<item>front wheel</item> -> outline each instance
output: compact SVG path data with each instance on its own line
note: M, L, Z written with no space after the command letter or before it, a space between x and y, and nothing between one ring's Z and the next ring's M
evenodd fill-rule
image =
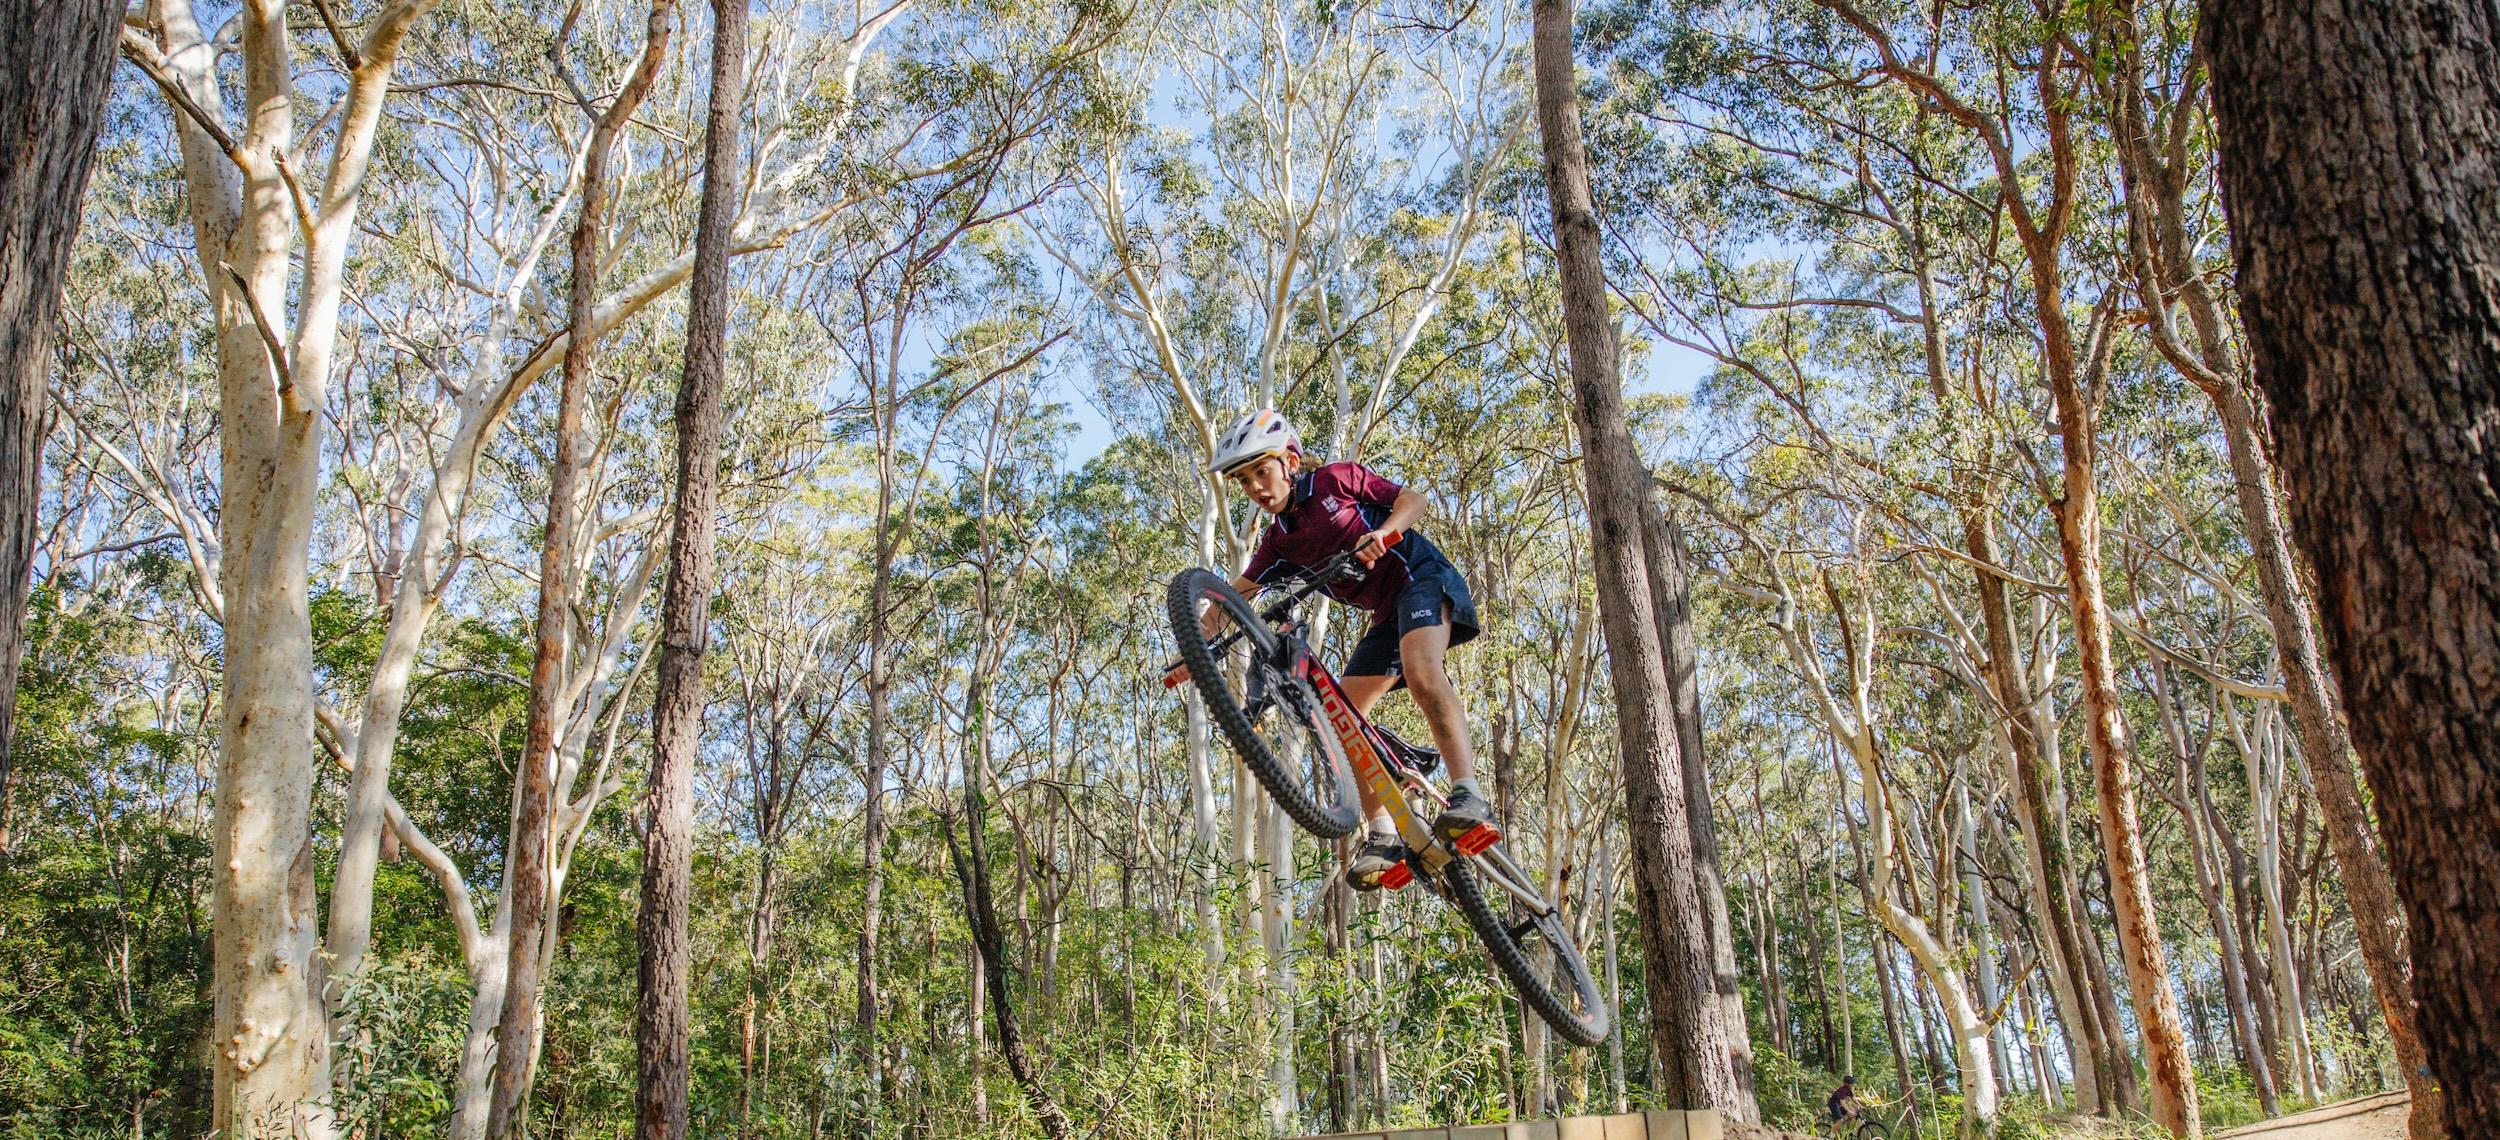
M1440 872L1446 893L1464 915L1501 972L1528 1005L1561 1037L1579 1046L1594 1047L1608 1038L1611 1025L1610 1009L1560 911L1549 905L1532 908L1521 897L1537 898L1527 877L1497 844L1479 855L1452 860ZM1551 971L1541 970L1535 954L1540 947L1551 960Z
M1167 591L1167 611L1185 668L1213 718L1249 770L1299 826L1323 840L1349 835L1360 821L1360 808L1349 763L1308 681L1279 667L1282 643L1263 618L1224 578L1204 569L1190 569L1174 577ZM1219 610L1239 635L1210 643L1201 633L1200 618L1207 609Z

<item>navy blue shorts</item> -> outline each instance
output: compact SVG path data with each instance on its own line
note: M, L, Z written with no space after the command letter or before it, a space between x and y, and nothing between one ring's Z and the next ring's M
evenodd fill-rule
M1399 676L1401 670L1399 641L1407 631L1450 623L1450 646L1456 647L1478 636L1479 624L1466 583L1453 567L1436 559L1439 565L1414 567L1414 576L1399 596L1394 616L1375 614L1372 626L1351 650L1341 676Z

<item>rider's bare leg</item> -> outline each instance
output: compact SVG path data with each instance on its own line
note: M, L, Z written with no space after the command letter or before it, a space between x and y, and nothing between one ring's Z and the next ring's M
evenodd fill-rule
M1450 626L1446 623L1409 630L1400 639L1400 660L1406 685L1429 724L1436 748L1440 751L1453 781L1471 779L1476 775L1466 711L1444 669L1444 661L1449 644Z

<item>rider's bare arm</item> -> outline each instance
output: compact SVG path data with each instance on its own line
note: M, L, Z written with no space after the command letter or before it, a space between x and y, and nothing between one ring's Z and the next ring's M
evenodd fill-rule
M1358 541L1356 548L1357 555L1367 566L1374 562L1385 549L1390 536L1404 533L1428 511L1429 503L1424 497L1411 489L1402 489L1394 502L1388 515L1381 524Z

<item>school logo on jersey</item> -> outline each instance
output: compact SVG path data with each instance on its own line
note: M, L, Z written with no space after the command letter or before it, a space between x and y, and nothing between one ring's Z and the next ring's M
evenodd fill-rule
M1328 496L1323 498L1321 505L1324 511L1332 514L1340 510L1343 504L1336 496Z

